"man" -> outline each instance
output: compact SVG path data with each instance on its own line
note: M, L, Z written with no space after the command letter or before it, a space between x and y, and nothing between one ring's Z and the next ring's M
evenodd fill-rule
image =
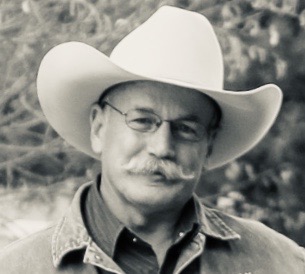
M171 7L162 7L151 18L121 41L109 58L87 45L75 42L62 44L51 50L43 60L38 75L38 94L43 111L51 124L64 139L77 148L101 161L101 174L95 182L86 184L78 191L69 210L61 222L55 226L11 245L4 250L0 257L1 273L207 273L236 274L240 273L265 274L305 273L304 250L292 241L259 223L230 216L202 205L194 191L202 173L206 170L221 166L246 152L261 140L273 123L279 111L282 96L278 86L267 85L251 91L243 92L224 91L222 54L216 37L209 22L201 15Z

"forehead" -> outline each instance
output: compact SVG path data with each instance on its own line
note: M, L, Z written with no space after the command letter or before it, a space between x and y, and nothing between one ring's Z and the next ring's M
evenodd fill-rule
M215 110L214 104L209 97L198 91L191 89L158 82L146 81L140 81L136 82L125 83L113 88L111 92L105 97L112 102L116 104L117 107L121 107L124 112L132 108L148 108L159 114L165 115L164 119L175 119L185 115L195 115L204 120L210 120Z

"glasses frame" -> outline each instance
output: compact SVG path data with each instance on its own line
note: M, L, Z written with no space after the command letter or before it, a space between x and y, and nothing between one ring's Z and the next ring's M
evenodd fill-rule
M125 122L128 127L136 131L141 132L153 132L157 131L160 126L161 126L163 122L167 122L171 124L176 122L173 120L162 119L160 116L153 112L150 112L152 115L156 117L159 122L154 124L157 126L151 128L151 130L142 130L134 128L130 126L127 120L127 116L129 111L135 110L136 109L131 109L126 112L124 112L120 110L111 104L107 101L101 101L103 102L99 103L102 108L103 108L107 105L117 112L123 116L125 116ZM193 142L197 142L203 140L206 135L208 138L208 133L207 129L203 125L199 123L199 126L202 127L204 134L198 138L194 139L188 139L178 135L177 133L176 139L177 138L184 141Z

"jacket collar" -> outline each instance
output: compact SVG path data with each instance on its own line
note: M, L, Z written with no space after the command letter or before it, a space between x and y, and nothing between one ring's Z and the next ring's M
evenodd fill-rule
M110 257L103 252L92 240L88 233L83 220L81 210L81 204L82 198L88 190L92 182L89 182L80 187L76 193L69 209L66 214L56 226L52 239L52 251L53 263L55 267L59 266L64 256L70 252L85 249L84 262L99 265L103 260L103 267L107 266L113 271L119 273L119 270ZM194 198L199 221L200 225L199 234L201 234L202 244L203 245L205 241L205 237L210 237L225 241L240 239L240 235L227 225L218 213L217 211L206 207L200 202L198 197L194 194Z
M206 207L200 200L198 196L194 194L195 204L196 204L197 212L200 224L200 232L207 236L221 240L225 241L230 240L234 240L241 239L241 236L230 227L223 219L217 210Z

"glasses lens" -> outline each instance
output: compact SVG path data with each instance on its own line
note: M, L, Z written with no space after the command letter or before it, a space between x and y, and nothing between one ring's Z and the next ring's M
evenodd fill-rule
M144 132L151 132L157 129L158 125L161 121L159 117L155 114L151 112L143 110L129 110L126 114L126 122L129 127L135 130L141 131Z
M188 121L175 121L177 122L172 122L172 129L175 136L182 140L193 141L198 141L204 139L207 134L206 131L205 127L203 125L196 122Z

